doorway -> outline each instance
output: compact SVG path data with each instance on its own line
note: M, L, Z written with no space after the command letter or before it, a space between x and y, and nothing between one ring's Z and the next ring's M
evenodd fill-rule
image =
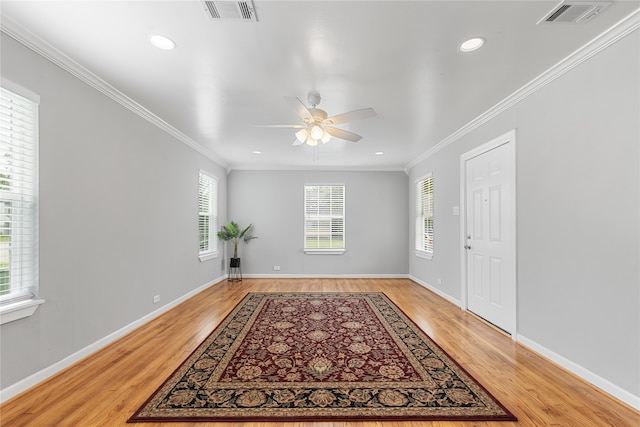
M516 163L515 154L516 132L513 130L461 156L460 172L461 176L461 245L462 309L470 311L510 334L515 340L517 322L516 245L516 202L515 193L516 183L515 167Z

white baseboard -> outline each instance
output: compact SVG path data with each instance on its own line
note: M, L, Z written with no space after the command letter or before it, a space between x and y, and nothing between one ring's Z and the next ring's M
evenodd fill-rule
M640 411L640 397L629 392L601 377L585 368L533 341L519 334L517 340L520 344L548 359L617 399L635 409Z
M408 274L404 274L397 273L399 274L243 274L243 277L248 278L272 278L276 279L281 278L409 278Z
M227 276L222 276L211 281L193 290L173 301L165 305L116 331L100 339L86 347L43 369L12 385L0 390L0 403L5 401L17 395L54 375L86 357L112 343L118 339L171 309L200 292L213 285L225 279Z
M461 308L461 301L451 296L429 284L415 277L416 276L409 275L408 278L426 288L455 305Z

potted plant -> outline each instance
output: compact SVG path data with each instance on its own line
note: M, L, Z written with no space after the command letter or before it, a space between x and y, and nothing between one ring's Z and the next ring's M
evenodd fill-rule
M241 239L246 243L258 237L252 236L250 230L253 225L251 224L241 230L237 223L233 221L221 227L221 231L217 233L218 238L225 241L233 241L234 247L234 251L233 256L230 260L230 268L240 268L240 259L238 256L238 244Z

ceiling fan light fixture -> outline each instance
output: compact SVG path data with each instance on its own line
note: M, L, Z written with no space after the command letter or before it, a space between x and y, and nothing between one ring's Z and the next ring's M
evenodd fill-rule
M319 126L317 125L312 126L310 132L310 137L314 139L314 140L318 140L322 138L324 134L324 130Z
M369 117L376 116L376 111L372 108L366 108L347 112L329 117L326 111L316 107L320 100L320 96L318 92L313 91L309 93L308 98L311 108L307 107L298 97L285 97L285 99L294 109L297 116L302 120L302 124L272 125L265 125L266 127L279 128L291 128L298 129L294 132L296 137L292 145L297 146L305 144L314 147L320 143L325 144L334 138L354 142L359 141L363 137L354 133L334 126Z
M303 143L306 141L309 135L309 133L307 129L305 128L295 133L296 139L302 143Z

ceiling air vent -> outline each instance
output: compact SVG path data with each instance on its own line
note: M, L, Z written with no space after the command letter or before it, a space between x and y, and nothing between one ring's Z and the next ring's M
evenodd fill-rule
M557 6L538 22L538 24L559 23L584 23L590 20L596 16L611 3L609 2L583 2L567 1L561 3Z
M254 6L252 0L242 1L231 1L221 0L219 1L203 1L202 3L210 19L217 21L252 21L257 22Z

